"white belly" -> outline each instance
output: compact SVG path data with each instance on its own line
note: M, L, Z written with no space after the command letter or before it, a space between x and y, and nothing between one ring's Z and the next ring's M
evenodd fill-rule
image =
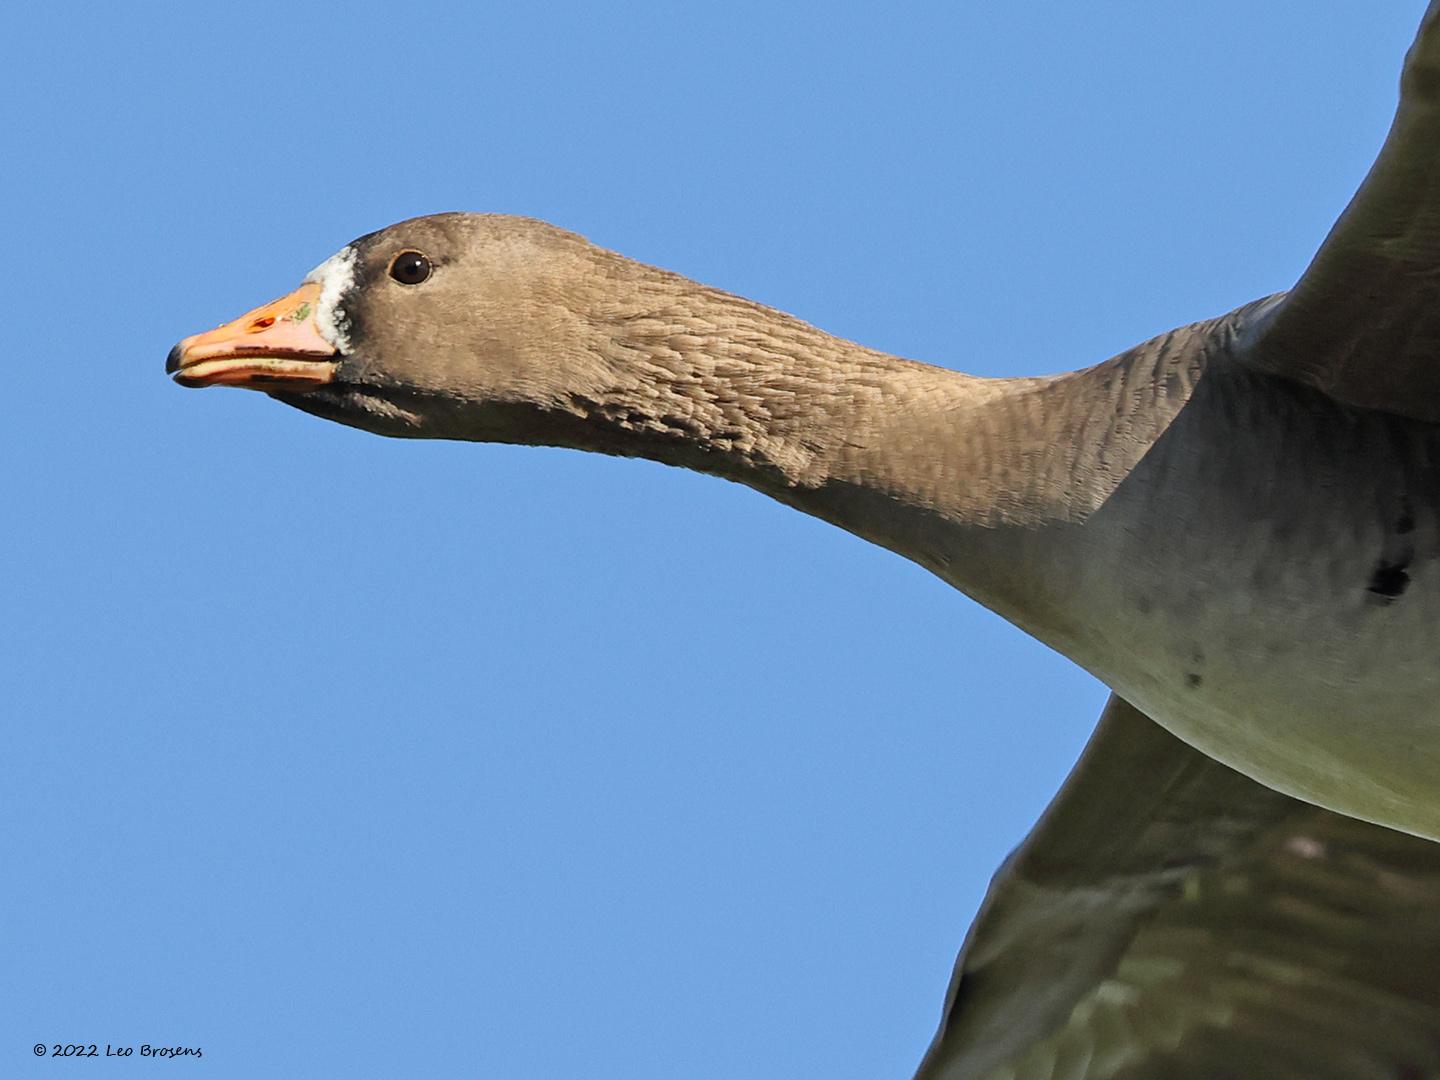
M1325 544L1297 529L1278 539L1272 525L1203 529L1197 521L1189 534L1142 553L1122 540L1115 542L1120 554L1087 574L1090 609L1098 616L1088 632L1064 648L1134 704L1199 749L1272 787L1341 812L1440 840L1440 562L1419 556L1407 534L1398 539L1377 516L1375 523L1334 530Z
M1338 405L1314 390L1257 374L1224 356L1204 358L1165 345L1084 372L1094 412L1067 413L1069 398L1037 400L1054 429L1050 449L996 468L1006 488L1040 493L994 514L987 527L936 533L937 572L1092 672L1183 740L1271 787L1341 812L1440 840L1440 426Z

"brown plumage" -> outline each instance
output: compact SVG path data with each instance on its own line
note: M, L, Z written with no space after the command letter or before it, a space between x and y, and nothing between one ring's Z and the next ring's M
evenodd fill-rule
M878 353L761 305L631 261L539 221L457 213L407 221L360 239L317 269L297 293L175 347L167 366L183 384L250 386L325 418L393 436L543 444L653 459L730 478L914 560L1092 671L1117 692L1083 761L1031 836L1000 872L960 958L940 1032L920 1071L925 1078L1107 1076L1440 1077L1440 713L1440 321L1440 118L1440 0L1432 3L1407 61L1397 122L1366 183L1294 290L1157 338L1103 363L1055 378L987 380Z

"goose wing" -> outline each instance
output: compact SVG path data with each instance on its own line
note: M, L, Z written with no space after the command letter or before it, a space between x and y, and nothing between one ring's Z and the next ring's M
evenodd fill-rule
M1440 422L1440 0L1431 0L1402 71L1400 100L1393 125L1371 170L1297 285L1287 294L1272 298L1248 334L1244 358L1262 369L1307 383L1344 403Z
M1081 760L1034 830L998 871L957 962L940 1026L917 1080L1068 1078L1440 1078L1440 845L1320 809L1261 786L1180 741L1113 695Z

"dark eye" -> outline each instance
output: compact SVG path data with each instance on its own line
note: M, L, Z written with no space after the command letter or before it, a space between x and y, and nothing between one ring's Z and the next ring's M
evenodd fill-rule
M416 251L403 251L394 258L389 269L390 276L399 283L406 285L417 285L423 282L430 276L432 269L429 259L424 255Z

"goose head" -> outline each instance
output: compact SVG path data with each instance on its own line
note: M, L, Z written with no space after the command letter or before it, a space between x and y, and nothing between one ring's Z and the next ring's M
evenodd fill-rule
M451 213L407 220L357 239L316 267L295 291L213 330L185 338L168 354L167 369L179 384L193 388L223 385L259 390L310 413L387 435L517 441L522 425L526 441L535 441L536 411L572 412L588 401L600 401L626 378L613 361L613 324L644 280L663 275L542 221L501 215Z

